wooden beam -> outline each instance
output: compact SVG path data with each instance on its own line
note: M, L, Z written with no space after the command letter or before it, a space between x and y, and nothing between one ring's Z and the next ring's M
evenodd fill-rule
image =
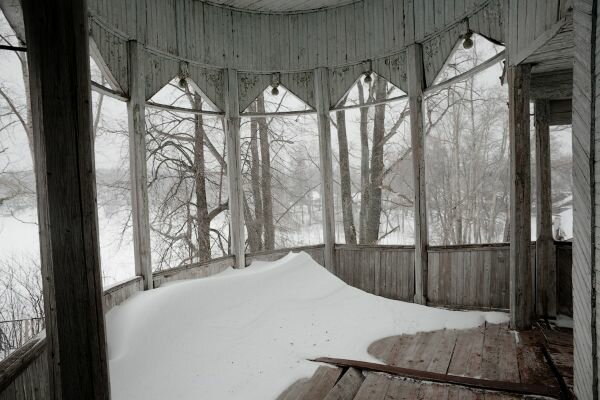
M317 68L315 71L315 100L317 115L319 138L322 199L323 225L323 237L325 246L324 253L324 266L329 270L333 272L335 268L335 228L334 209L333 186L333 172L330 117L329 112L329 77L327 68Z
M510 179L511 185L510 208L510 306L511 328L521 330L530 329L533 315L531 256L531 188L530 153L529 88L531 65L525 64L508 68L507 75L509 87L509 128L510 150Z
M558 100L550 100L549 121L550 126L558 125L568 125L572 124L572 99L560 99Z
M48 355L49 395L42 397L57 400L106 400L110 398L100 262L91 102L87 1L63 0L49 0L42 2L22 1L26 29L34 143L35 165L46 329L48 336Z
M530 94L532 99L569 99L572 97L573 83L573 70L566 70L564 71L560 71L541 73L535 73L531 75Z
M201 110L197 110L189 108L175 106L164 104L157 103L150 101L146 101L146 107L154 109L162 110L171 112L182 113L186 113L196 115L203 115L210 116L223 117L226 113L219 111Z
M414 204L415 260L415 302L419 304L427 304L427 296L428 254L427 252L428 238L426 203L426 191L424 147L423 105L424 73L422 47L418 43L407 47L407 70L412 152L413 166L413 183L415 199Z
M521 63L526 62L527 57L531 56L535 52L540 48L545 45L548 41L554 37L567 22L566 17L557 22L548 29L541 34L534 40L532 42L528 43L527 47L523 48L513 57L509 59L509 65L512 66L517 65ZM534 27L529 27L530 29L534 29ZM513 7L517 7L514 4Z
M535 105L536 165L536 221L537 227L536 250L536 315L541 316L556 316L557 302L556 269L554 253L554 242L552 232L552 208L550 146L549 118L550 114L550 100L536 100Z
M119 91L114 90L110 88L99 84L91 80L91 89L97 93L101 94L120 101L128 102L129 98L126 95Z
M149 211L146 156L145 91L144 50L142 45L135 41L130 41L128 45L129 61L129 78L130 98L128 102L129 138L130 174L132 205L132 218L135 266L136 275L144 277L144 290L153 289L151 253Z
M424 89L425 96L426 95L437 92L441 90L449 87L459 82L466 80L479 73L493 66L498 64L500 61L505 59L505 51L503 50L494 56L480 64L465 72L444 81L440 83L432 85Z
M237 71L229 69L226 72L225 103L226 101L225 119L227 150L227 172L229 183L230 238L232 253L235 257L235 268L245 268L245 238L243 204L243 194L241 165L240 130L240 118Z

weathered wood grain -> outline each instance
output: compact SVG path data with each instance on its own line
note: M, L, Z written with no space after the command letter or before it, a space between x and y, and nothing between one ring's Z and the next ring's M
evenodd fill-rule
M120 304L132 296L133 294L144 290L144 279L140 276L136 276L136 277L129 279L106 288L103 295L103 309L105 313L114 307Z
M549 124L550 110L550 102L546 100L536 100L535 105L535 126L536 148L535 154L536 160L536 222L537 226L536 253L536 316L556 316L557 289L556 284L556 266L554 254L554 242L552 232L552 210L550 132Z
M350 367L323 400L339 400L354 399L365 379L364 375L358 370Z
M309 246L305 246L264 251L255 253L246 254L246 265L250 265L254 261L275 261L280 259L292 252L305 252L311 256L316 262L323 266L324 262L324 245L313 245Z
M335 217L333 187L333 169L331 137L331 128L329 110L330 99L329 96L329 74L327 69L323 68L319 68L314 71L315 99L319 139L319 146L321 181L322 217L323 225L324 255L324 266L330 271L334 271L335 265Z
M235 257L230 256L220 258L211 260L207 262L188 265L155 272L153 276L154 283L154 287L160 287L165 283L180 280L194 279L208 277L219 273L230 267L234 267L235 263Z
M144 43L150 51L155 51L178 60L192 61L208 67L233 68L241 71L274 72L308 71L321 66L333 67L353 65L372 60L376 70L380 66L384 72L387 58L399 55L406 46L417 42L422 43L434 38L443 53L447 55L459 35L465 32L467 27L499 42L504 40L502 0L477 0L466 3L452 0L433 2L374 0L352 1L335 8L296 12L291 14L269 13L269 8L279 9L279 3L270 1L261 13L223 7L213 2L138 0L123 3L116 0L93 0L89 10L92 17L119 36ZM446 56L435 53L435 63L441 65Z
M530 134L529 87L531 66L527 64L508 68L509 104L510 174L510 185L511 191L510 204L510 304L511 326L516 329L525 330L530 328L533 315L533 295L532 274L530 266L531 254L530 244L531 238L531 201Z
M145 69L145 53L141 45L135 41L131 41L128 46L129 64L129 78L130 98L127 104L129 129L129 148L132 209L132 218L135 266L136 275L143 277L145 289L153 289L152 274L149 210L146 150L145 102L146 98L145 85L146 80Z
M42 332L12 353L5 359L0 361L0 400L47 400L50 396L48 378L48 361L46 331ZM108 311L113 307L120 304L136 293L143 290L143 278L138 276L110 287L104 291L103 298L104 312Z
M47 353L49 384L48 398L70 400L85 398L92 400L106 400L110 398L102 295L94 155L94 141L92 123L87 1L50 1L41 3L23 2L28 53L29 83L31 100L42 273L48 347ZM47 44L52 36L54 45Z
M245 257L245 241L242 176L241 169L240 120L240 113L238 90L238 79L237 70L227 69L225 75L225 102L226 106L225 110L226 114L225 118L227 155L227 172L229 187L229 199L231 252L235 257L235 268L243 268L246 266Z
M573 264L573 257L572 244L569 242L555 242L555 258L557 274L557 309L558 313L573 317L573 278L572 274Z
M598 371L596 313L597 301L596 255L598 231L596 218L597 202L596 183L598 179L596 168L597 127L596 119L600 111L597 102L598 29L597 0L574 0L574 17L575 61L573 71L573 119L572 123L573 143L573 197L574 211L573 232L574 236L572 281L573 286L574 351L575 395L580 399L598 398Z

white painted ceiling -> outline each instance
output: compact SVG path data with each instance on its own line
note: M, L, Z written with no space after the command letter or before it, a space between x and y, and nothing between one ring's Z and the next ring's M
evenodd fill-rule
M293 12L299 12L325 8L334 7L356 2L362 0L204 0L205 2L245 10L249 10L263 12L274 12L278 13Z

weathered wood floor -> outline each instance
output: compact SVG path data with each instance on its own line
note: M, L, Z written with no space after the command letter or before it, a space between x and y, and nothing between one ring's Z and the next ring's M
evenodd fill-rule
M367 351L387 365L418 372L440 374L446 376L478 378L489 382L543 389L553 398L569 398L572 387L572 331L534 329L533 331L516 333L508 330L507 325L487 325L478 328L466 330L445 330L384 338L371 344ZM277 400L385 400L412 399L511 399L534 398L528 395L469 387L461 384L441 382L432 382L426 379L410 379L385 373L371 371L358 363L353 367L321 366L311 379L298 381L279 396Z

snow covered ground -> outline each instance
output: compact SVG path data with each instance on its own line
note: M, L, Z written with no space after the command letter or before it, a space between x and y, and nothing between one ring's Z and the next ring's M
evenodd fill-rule
M151 291L138 294L106 314L112 394L113 400L191 399L226 399L262 400L275 399L281 392L298 379L311 376L318 366L306 359L325 356L375 361L367 352L368 345L377 339L392 335L449 328L471 328L487 322L498 323L508 321L507 315L502 313L460 312L438 309L377 297L347 285L315 262L305 253L295 253L275 262L256 262L244 270L228 270L209 278L174 283Z

